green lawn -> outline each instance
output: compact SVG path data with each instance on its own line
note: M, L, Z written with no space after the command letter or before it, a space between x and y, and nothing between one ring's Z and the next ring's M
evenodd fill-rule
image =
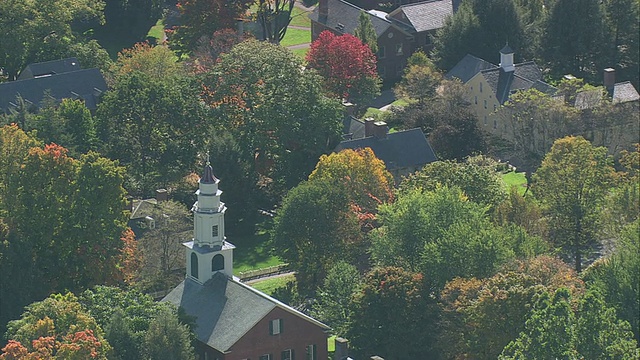
M292 12L292 19L290 23L290 25L297 26L301 26L310 28L311 26L311 22L308 16L309 12L307 12L295 6Z
M162 42L164 38L164 23L162 18L160 18L153 27L151 27L147 35L147 38L154 38L156 39L156 43L158 44L162 43Z
M377 119L382 116L382 114L385 112L375 108L371 107L367 109L367 110L363 116L362 119L371 117L375 119Z
M283 263L282 260L273 254L268 229L271 222L271 218L260 224L259 224L255 234L248 236L229 236L229 241L238 247L234 251L234 273L237 277L241 271L243 272L275 266Z
M304 60L306 57L306 55L309 50L309 48L304 48L300 49L296 49L290 50L297 56L298 56Z
M336 335L334 335L328 338L328 352L333 353L331 352L335 352L335 341Z
M304 30L289 28L280 44L285 47L295 45L303 44L311 42L311 30Z
M525 193L527 181L524 172L516 172L512 171L502 175L502 178L506 185L509 190L513 186L517 187L518 191L521 195Z
M275 290L286 285L291 282L295 281L295 275L291 274L280 277L272 278L252 283L250 286L267 294L272 295Z

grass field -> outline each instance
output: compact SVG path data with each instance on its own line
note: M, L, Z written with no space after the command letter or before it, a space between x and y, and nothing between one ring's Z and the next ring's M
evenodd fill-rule
M300 58L304 60L306 57L306 55L309 50L309 48L303 48L301 49L295 49L291 50L295 55L300 57Z
M295 275L287 275L280 277L272 278L252 283L250 286L267 294L272 295L275 290L286 285L291 282L295 281Z
M295 6L292 12L292 19L290 23L290 25L296 26L311 27L311 22L308 16L309 12L307 12Z
M506 185L509 190L513 186L517 186L518 192L522 195L526 191L526 187L527 181L524 172L516 172L512 171L502 175L502 178Z
M311 42L311 30L305 30L289 28L286 33L284 38L280 43L280 45L285 47L295 45L303 44Z
M272 253L272 248L268 228L272 219L269 219L259 225L256 234L244 236L229 236L229 241L238 247L234 251L234 274L237 276L241 272L265 268L278 265L284 262Z
M162 18L160 18L153 27L151 27L147 35L147 38L154 38L156 39L156 43L158 44L162 43L162 42L164 38L164 23Z

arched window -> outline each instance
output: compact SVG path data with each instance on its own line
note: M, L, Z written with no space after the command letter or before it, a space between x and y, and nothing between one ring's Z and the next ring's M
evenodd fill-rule
M198 277L198 258L196 254L192 252L191 257L191 275L195 278L197 279Z
M224 270L224 259L223 255L219 254L216 254L212 259L212 271Z

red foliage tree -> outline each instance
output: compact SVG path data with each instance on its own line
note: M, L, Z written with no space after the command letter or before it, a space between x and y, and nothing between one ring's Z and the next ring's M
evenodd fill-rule
M309 67L317 70L325 80L325 87L327 91L338 97L345 98L359 104L365 103L379 93L380 83L376 68L376 58L368 46L364 44L355 36L348 34L337 36L329 31L323 31L312 44L306 58Z

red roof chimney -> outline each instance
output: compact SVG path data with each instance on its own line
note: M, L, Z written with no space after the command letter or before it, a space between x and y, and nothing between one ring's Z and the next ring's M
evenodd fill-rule
M608 68L604 69L603 81L604 85L607 90L613 89L613 88L615 84L615 70L612 68Z
M366 118L364 124L365 122L365 137L373 136L375 131L375 124L374 126L375 120L372 118Z

